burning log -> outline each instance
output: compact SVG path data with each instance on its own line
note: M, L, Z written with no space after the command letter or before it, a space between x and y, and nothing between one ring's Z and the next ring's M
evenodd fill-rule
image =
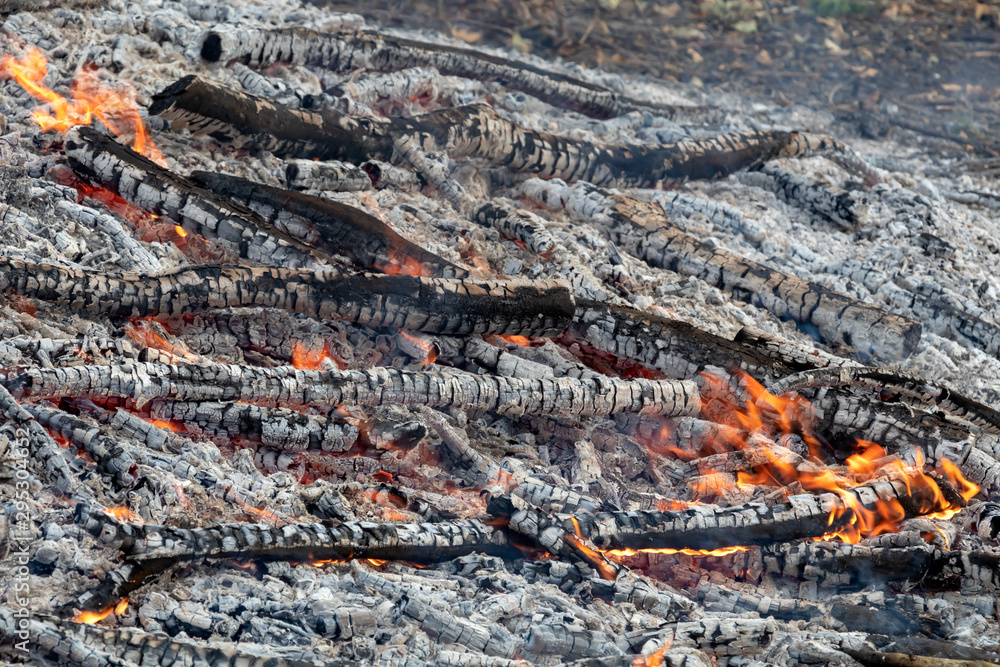
M244 28L240 26L220 26L207 34L201 44L201 57L210 62L239 62L259 68L283 62L322 67L336 71L347 71L358 68L380 71L400 70L412 67L434 68L445 76L458 76L483 81L496 81L510 88L527 93L553 105L565 107L598 118L612 118L634 110L647 111L660 116L672 116L687 111L698 113L705 110L697 107L671 107L632 99L587 82L520 62L469 49L391 37L372 32L325 34L302 28L270 30Z
M148 317L177 315L204 309L255 306L279 308L323 319L337 319L375 326L385 326L450 335L494 333L506 335L549 336L561 334L575 309L572 295L563 284L553 281L482 281L420 278L404 275L358 274L333 268L313 271L292 269L227 267L209 265L178 269L158 275L114 274L89 270L64 268L0 257L0 289L12 289L19 293L84 312L114 317Z
M156 398L180 400L235 400L287 405L420 405L494 411L510 414L599 415L633 412L685 415L696 414L701 407L695 383L687 381L620 380L611 378L580 380L565 378L527 380L518 378L485 377L453 372L408 372L389 368L335 372L301 371L289 368L262 368L212 364L176 366L139 363L119 366L84 366L60 369L31 369L6 383L20 394L37 398L67 396L129 396L144 404Z
M781 200L792 205L801 207L826 219L838 226L841 230L851 231L865 225L869 214L866 203L857 195L851 192L842 192L836 193L805 178L773 165L763 165L739 174L738 178L743 183L773 192Z
M225 174L196 171L189 177L198 185L249 207L271 223L304 242L329 254L342 254L348 256L363 268L395 273L424 276L434 274L454 278L469 277L468 271L424 249L401 236L385 223L360 209L319 197L273 187ZM303 230L283 219L286 213L308 220L308 228Z
M816 387L863 387L911 398L951 414L989 433L1000 434L1000 411L990 406L969 398L946 387L934 385L920 377L900 371L876 367L852 367L846 368L805 371L783 378L769 386L768 393L779 395Z
M167 216L189 232L215 241L243 258L266 265L311 266L318 258L315 250L276 230L256 215L206 190L158 165L151 160L89 127L83 126L70 130L65 137L64 149L72 167L84 177L113 188L121 196L134 205L159 215Z
M358 427L335 417L324 417L307 415L291 410L276 408L270 408L238 403L161 401L157 400L149 404L150 417L157 420L180 422L187 432L203 435L222 436L229 438L244 438L259 441L262 445L284 451L314 450L340 452L349 450L354 444L359 434Z
M919 516L942 511L965 503L959 498L944 498L937 483L923 475L911 473L900 479L874 482L817 496L806 494L789 496L787 503L770 506L754 503L731 507L700 505L685 510L621 512L601 512L594 514L579 514L560 519L563 526L571 529L578 526L581 536L590 540L601 549L614 551L621 550L711 550L755 544L773 544L802 538L819 537L844 531L847 536L871 533L883 522L899 521L908 516Z
M196 134L208 134L220 142L231 143L238 149L264 149L282 157L332 159L358 163L367 159L390 160L399 138L412 137L416 146L425 151L443 150L453 157L473 157L517 171L532 172L543 178L559 178L567 181L584 180L597 185L642 187L658 183L680 183L695 179L717 179L781 156L800 156L820 152L844 156L860 170L875 178L846 146L828 137L797 132L759 131L660 145L626 145L598 144L526 129L506 119L487 105L473 105L437 110L411 119L395 117L385 121L352 118L330 109L311 114L281 106L269 100L233 90L194 76L186 76L156 95L149 112L169 121L173 130L188 128Z

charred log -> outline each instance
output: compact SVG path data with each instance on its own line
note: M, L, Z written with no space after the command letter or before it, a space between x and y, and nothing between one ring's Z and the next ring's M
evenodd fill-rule
M290 269L205 266L178 269L158 275L116 274L87 270L76 270L0 257L0 287L82 312L115 317L169 316L213 308L256 306L279 308L319 318L344 320L374 326L383 326L454 335L494 333L506 335L549 336L561 333L575 310L572 295L563 284L552 281L471 281L422 278L404 275L357 274L333 268L315 271Z
M413 275L438 275L455 278L469 277L468 271L420 247L403 237L382 221L359 209L324 198L256 183L242 178L216 173L196 171L189 177L202 187L247 206L276 226L285 227L284 231L310 245L330 254L341 254L349 257L362 268ZM303 229L283 220L286 213L308 221L308 229Z
M288 405L420 405L497 411L511 414L602 415L631 412L689 415L699 412L700 402L695 383L687 381L621 380L603 377L586 380L563 378L529 380L517 378L486 377L454 372L411 372L385 368L362 371L323 372L278 368L261 368L210 364L178 366L141 364L118 366L84 366L60 369L32 369L6 383L20 394L37 398L59 396L128 396L143 404L156 398L183 400L215 400Z
M453 157L474 157L510 169L568 181L585 180L597 185L636 186L721 178L736 171L756 166L779 156L802 155L820 152L852 156L850 149L829 137L796 132L758 131L659 145L626 145L598 144L527 129L507 120L485 104L437 110L411 119L397 117L384 121L352 118L330 109L312 113L287 108L266 99L240 92L188 75L155 96L150 111L170 122L172 130L189 129L243 149L264 149L282 157L330 159L359 163L367 159L390 161L398 138L410 136L423 151L443 150ZM851 157L851 161L863 169L862 160Z
M320 258L315 250L280 232L254 213L202 188L185 178L173 173L111 138L83 125L68 132L64 144L66 155L74 169L84 177L111 188L126 200L145 210L168 217L189 232L215 241L243 258L266 265L311 266Z
M392 37L372 32L326 34L302 28L270 30L252 29L235 26L220 26L206 35L201 45L201 57L210 62L238 62L255 67L265 67L284 62L322 67L336 71L347 71L358 68L380 71L390 71L413 67L431 67L446 75L498 82L512 89L531 94L546 102L599 118L612 118L634 110L650 111L661 116L671 116L684 111L698 112L704 109L665 106L636 100L582 80L476 50Z

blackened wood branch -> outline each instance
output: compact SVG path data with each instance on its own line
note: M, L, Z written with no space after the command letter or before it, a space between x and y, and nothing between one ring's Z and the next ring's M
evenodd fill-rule
M406 275L357 274L333 268L319 270L215 266L209 265L179 269L156 275L112 274L94 270L76 270L0 256L0 289L9 289L29 297L49 301L79 312L112 317L145 317L178 315L207 309L252 306L279 308L313 317L451 335L488 334L539 336L557 335L564 330L575 310L573 296L564 284L553 281L489 281L423 278Z
M72 167L83 177L107 187L131 203L150 212L168 217L189 232L213 240L241 257L260 264L286 266L312 266L327 257L290 236L278 231L253 212L196 185L191 181L164 168L111 138L87 126L79 126L66 133L64 151Z
M823 153L853 155L849 148L827 136L774 130L727 134L711 138L666 144L602 144L530 130L508 120L486 105L478 104L437 110L413 118L355 119L331 109L313 112L287 108L267 99L232 90L195 76L187 76L155 95L149 112L166 119L174 130L187 128L196 134L205 134L243 150L264 149L281 157L331 159L359 163L369 159L391 161L397 139L409 136L423 151L445 151L449 156L477 158L515 171L534 173L543 178L558 178L568 181L584 180L597 185L642 187L661 183L681 183L691 180L720 178L778 157ZM863 160L851 158L863 170Z
M361 267L395 274L432 275L455 278L468 277L469 271L424 249L405 238L379 219L360 209L320 197L265 185L234 176L210 172L196 171L189 175L192 181L209 190L251 208L270 223L302 241L327 253L346 255ZM285 221L288 213L307 222L304 229Z
M31 369L5 383L20 395L38 398L70 396L128 396L143 404L154 399L229 401L287 405L419 405L495 411L510 414L543 414L567 416L603 415L636 412L670 415L694 415L701 409L697 385L690 381L549 378L531 379L480 376L456 372L415 372L382 367L364 371L302 371L286 367L264 368L209 364L176 366L143 363L119 366L83 366L55 369Z
M674 107L636 100L591 83L529 64L470 49L387 36L372 32L326 34L303 28L269 30L227 25L217 27L205 36L201 45L201 57L210 62L239 62L259 69L284 62L325 68L335 71L348 71L359 68L378 71L390 71L416 67L434 67L440 74L501 83L509 88L527 93L553 105L565 107L597 118L612 118L634 110L648 111L660 116L671 117L684 112L698 113L708 110L696 107Z
M873 367L851 367L835 369L820 369L805 371L783 378L768 387L768 392L778 395L818 387L859 387L892 393L910 398L960 418L989 433L1000 434L1000 410L970 398L941 385L937 385L915 375L887 368Z

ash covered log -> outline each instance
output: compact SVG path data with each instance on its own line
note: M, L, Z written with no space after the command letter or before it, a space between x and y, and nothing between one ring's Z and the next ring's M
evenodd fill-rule
M690 381L621 380L609 378L578 380L569 378L529 379L478 376L454 372L414 372L385 368L360 371L325 372L296 370L287 367L263 368L211 364L176 366L138 363L120 366L86 366L58 369L31 369L6 383L20 394L38 398L64 396L128 396L144 403L154 399L240 401L251 403L294 405L420 405L496 411L513 414L598 415L637 412L683 415L697 414L701 407L696 385Z
M400 70L415 67L434 68L444 75L458 76L483 81L496 81L512 89L522 91L554 105L561 106L598 118L612 118L634 110L649 111L660 116L670 116L687 111L698 113L706 110L698 107L672 107L636 100L591 83L529 64L471 49L417 41L370 32L326 34L303 28L275 29L257 29L224 24L205 35L201 45L201 57L210 62L238 62L255 67L266 67L283 62L321 67L337 71L347 71L359 68L380 71Z
M535 214L525 210L521 210L505 202L494 200L476 209L471 216L478 223L493 227L503 235L522 243L531 251L540 254L550 253L555 247L555 240L545 228L545 221Z
M263 445L283 451L315 450L340 452L350 450L360 433L357 427L338 418L307 415L288 409L263 407L241 403L189 402L156 400L149 404L150 417L155 419L180 422L189 433L232 438L245 438L258 441Z
M758 563L746 571L766 572L777 575L814 581L822 588L830 588L841 591L858 590L879 582L911 582L928 591L959 589L966 593L986 592L993 593L1000 591L1000 558L994 553L985 551L945 550L927 544L902 548L870 547L864 545L805 541L800 543L775 545L717 559L711 561L729 559L736 568L744 568L751 559Z
M166 634L148 633L131 629L110 629L64 621L50 621L32 617L21 623L13 609L0 606L0 644L22 646L18 630L27 630L23 645L38 660L47 663L50 656L57 656L61 664L82 665L89 667L129 667L142 664L183 664L210 667L227 667L235 664L244 667L320 667L326 665L345 667L343 663L321 660L319 655L307 649L292 649L270 646L260 646L242 642L238 645L225 642L204 643L172 637Z
M858 194L851 192L834 192L803 177L773 165L763 165L739 174L738 179L743 183L773 192L778 198L787 203L799 207L823 217L845 231L851 231L863 226L867 223L869 215L867 205Z
M551 181L532 180L525 185L525 195L551 206L561 204L578 217L597 219L604 225L611 239L620 247L651 265L695 277L732 292L736 297L768 310L781 319L792 320L815 332L828 344L853 348L863 357L876 357L895 360L908 357L916 348L922 329L919 323L831 290L821 285L779 271L702 242L673 226L657 206L628 197L610 194L585 183L570 187Z
M188 129L242 149L264 149L282 157L332 159L358 163L368 159L391 160L397 139L410 136L422 151L444 150L451 157L473 157L517 171L535 173L544 178L558 178L568 181L585 180L597 185L636 186L722 178L735 171L756 166L776 157L819 153L845 156L863 172L866 166L846 146L826 136L773 130L729 134L707 139L683 141L672 144L600 144L527 129L502 117L491 107L479 104L437 110L412 118L395 117L387 120L354 119L331 109L311 113L284 107L270 100L239 92L194 76L186 76L156 95L149 111L169 121L173 130Z
M345 254L363 268L412 275L437 275L454 278L469 277L468 271L420 247L399 234L386 224L363 210L324 198L269 186L238 177L211 172L195 171L189 177L200 186L247 206L291 235L329 254ZM309 221L308 229L303 229L286 219L288 213Z
M770 393L778 395L815 387L862 387L895 394L911 398L960 418L989 433L1000 434L1000 410L956 392L944 386L934 384L918 376L886 368L872 367L852 367L835 369L819 369L801 372L784 378L772 384L768 389Z
M308 160L287 160L285 171L285 179L287 186L295 190L318 191L356 191L372 189L373 185L371 176L361 168L351 164L340 162L319 162Z
M821 285L771 268L702 242L672 226L656 207L627 197L610 196L607 211L610 237L622 248L652 265L695 277L733 292L734 296L768 310L780 318L791 320L812 328L830 345L853 347L860 355L888 359L905 359L915 350L921 334L921 325L917 322L831 290Z
M730 339L705 330L691 323L624 306L578 299L575 317L562 338L563 343L578 342L638 363L676 378L692 377L709 365L737 365L752 375L779 377L801 369L813 368L820 365L840 363L836 357L819 351L813 353L759 332Z
M84 177L112 189L132 204L154 213L167 216L189 232L215 241L245 259L269 265L311 266L321 258L315 250L280 232L254 213L199 187L189 180L173 173L111 138L87 126L79 126L67 132L63 148L72 167Z
M177 315L203 309L258 306L279 308L319 318L343 320L374 326L383 326L454 335L495 333L505 335L548 336L560 334L575 311L573 298L567 287L556 281L492 281L422 278L405 275L359 274L334 268L315 270L205 266L178 269L158 275L114 274L93 270L78 270L0 257L0 287L82 312L113 317L141 317Z
M344 522L337 526L315 523L292 524L280 527L262 524L227 524L191 529L145 525L124 534L120 528L112 543L118 543L127 560L137 562L166 558L182 560L209 558L260 558L268 560L295 560L299 561L366 558L423 562L445 561L471 553L484 553L500 556L510 556L519 552L509 545L503 533L474 519L434 524L379 524L364 522ZM84 507L77 510L78 523L90 530L93 523L85 518L94 512ZM108 522L101 518L101 529Z
M727 507L704 505L673 511L600 512L595 514L577 514L561 520L572 532L574 524L579 526L580 534L604 550L675 549L713 550L726 547L756 544L770 544L826 535L858 520L852 507L862 508L876 515L877 502L898 504L909 516L918 516L941 510L927 484L920 484L913 474L904 479L873 482L842 491L841 495L826 493L816 496L807 494L790 496L788 502L772 506L756 503Z
M100 428L62 411L34 405L27 405L23 408L42 425L57 432L70 442L85 450L96 462L100 471L110 475L119 487L130 488L138 481L138 466L128 450L122 447L116 439L103 432Z
M79 484L59 446L40 423L21 405L17 401L4 386L0 385L0 414L17 426L23 436L23 441L15 442L15 451L11 453L16 457L20 456L20 447L25 447L28 455L52 478L57 489L67 495L83 493L85 488Z

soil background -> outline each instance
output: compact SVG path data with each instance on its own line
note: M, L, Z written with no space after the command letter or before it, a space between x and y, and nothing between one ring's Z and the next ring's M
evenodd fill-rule
M314 0L335 10L358 13L383 26L440 31L473 45L504 46L548 58L558 57L590 67L693 84L710 94L714 91L748 94L783 104L802 103L830 111L868 138L884 137L900 130L921 135L917 140L935 142L938 154L971 154L979 158L1000 157L1000 2L981 3L974 0L802 0L798 2L770 2L766 0L699 0L649 2L641 0L368 0L363 4Z

